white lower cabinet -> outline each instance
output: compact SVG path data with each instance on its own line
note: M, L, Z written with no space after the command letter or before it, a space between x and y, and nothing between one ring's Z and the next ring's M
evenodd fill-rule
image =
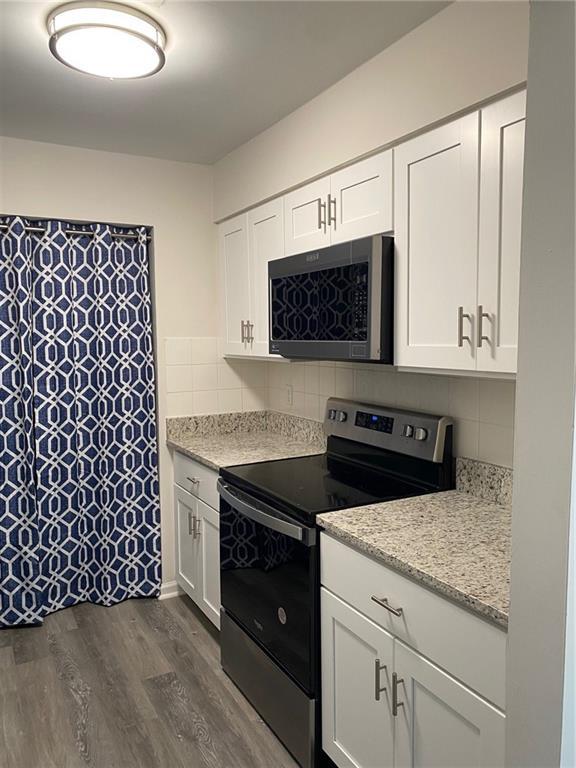
M219 545L219 513L199 499L197 505L197 532L199 552L199 570L201 571L199 581L200 593L197 602L204 612L217 627L220 622L220 568Z
M217 473L178 453L175 456L175 483L174 488L176 539L176 579L179 586L218 628L220 624L220 564L219 541L219 512L207 502L218 498L216 487ZM193 490L182 487L182 483L187 483Z
M427 623L419 625L412 616L421 606L410 591L404 592L400 579L414 585L371 559L322 534L321 539L322 573L321 611L322 653L322 747L339 768L504 768L505 713L454 676L450 663L442 667L419 652L437 646L437 627L428 632ZM331 562L344 548L354 552L354 588L359 595L363 579L366 594L386 593L381 602L391 594L390 605L404 607L397 626L416 630L408 632L411 647L362 612L366 605L358 598L358 606L345 602L354 593L341 588L344 582L336 577ZM505 643L498 642L505 633L488 625L495 634L496 647L486 642L487 650L462 648L461 653L468 659L469 673L457 660L455 666L463 678L475 679L474 666L486 664L485 654L500 670L505 662ZM446 645L454 648L468 636L470 622L481 621L462 609L456 609L460 615L452 616L444 628ZM351 562L344 562L341 566L349 576ZM383 609L383 624L391 613ZM422 587L424 598L431 593ZM446 601L433 595L434 600Z
M199 548L194 533L195 520L197 509L198 499L190 493L175 485L176 534L177 548L177 581L179 585L195 602L198 594L199 558Z
M505 715L438 667L399 641L395 641L395 654L394 669L397 676L396 693L398 703L395 724L395 744L394 765L398 768L503 768L505 751Z
M393 726L390 695L393 664L393 639L391 635L323 588L321 602L322 662L322 711L323 749L338 766L349 768L393 765Z

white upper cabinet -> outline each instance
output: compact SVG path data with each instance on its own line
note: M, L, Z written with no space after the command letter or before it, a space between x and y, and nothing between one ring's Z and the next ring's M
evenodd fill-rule
M330 177L326 177L290 192L284 197L285 251L286 256L324 247L330 244L330 232L327 225L328 209L328 197L330 193Z
M392 687L393 708L396 713L395 754L393 765L397 768L429 768L433 766L445 768L503 768L505 759L505 715L413 650L395 641L395 677Z
M251 297L250 322L250 353L260 357L269 356L269 337L268 262L284 256L284 212L282 199L276 199L253 210L248 213L248 248L250 264Z
M477 112L411 140L395 149L396 339L395 363L400 366L456 369L516 373L525 118L525 93L518 93Z
M268 350L268 262L284 256L284 216L283 201L279 198L219 225L219 249L220 253L223 351L223 355L270 357Z
M476 275L477 265L479 112L476 112L409 141L395 149L396 330L395 361L397 365L460 369L469 369L475 366L474 326L473 318L476 304Z
M478 293L477 370L512 372L517 371L517 355L523 173L526 95L522 92L487 107L482 112Z
M333 174L330 178L331 191L328 207L328 221L330 228L331 243L343 242L373 234L391 231L393 227L392 164L393 151L386 151L347 167Z
M291 192L284 197L285 231L285 255L296 254L371 235L393 230L392 172L392 151L388 150L347 167L331 175Z
M222 333L224 354L249 354L249 330L247 326L250 316L250 287L247 233L247 215L242 215L223 223L219 227L219 249L222 296Z

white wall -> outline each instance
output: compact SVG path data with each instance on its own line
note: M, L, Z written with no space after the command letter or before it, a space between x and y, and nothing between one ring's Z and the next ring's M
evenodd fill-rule
M560 765L567 597L567 575L573 460L575 384L575 190L575 124L575 7L573 3L547 1L531 3L523 212L514 486L512 528L511 607L509 629L507 696L507 767L512 768L549 768Z
M454 3L306 104L215 164L215 219L220 220L362 155L410 134L519 84L526 80L528 28L528 2L485 2Z
M166 583L174 578L174 543L170 456L165 446L165 420L167 410L164 337L187 336L213 336L217 335L216 292L216 243L212 212L212 167L116 154L0 137L0 214L9 214L149 225L154 227L154 269L156 324L156 346L158 355L160 479L162 518L163 579Z
M268 402L270 408L318 420L324 419L326 397L335 396L452 416L455 422L455 455L511 467L513 460L515 382L511 381L399 372L378 365L342 363L287 363L273 362L268 364ZM287 387L291 387L292 404L289 401Z

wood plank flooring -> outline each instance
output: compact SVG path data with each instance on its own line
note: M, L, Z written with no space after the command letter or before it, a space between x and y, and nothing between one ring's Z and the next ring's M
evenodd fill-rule
M144 599L128 601L110 608L84 604L49 616L42 627L0 630L0 767L5 768L218 768L296 768L296 763L220 668L217 634L185 596L162 601Z

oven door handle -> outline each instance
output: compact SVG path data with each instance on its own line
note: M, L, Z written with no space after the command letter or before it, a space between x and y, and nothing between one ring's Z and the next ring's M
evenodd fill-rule
M306 546L312 546L315 542L315 529L306 528L278 517L252 505L233 491L230 486L218 479L217 488L221 498L246 517L268 528L301 542ZM258 502L259 506L273 510L260 502Z

